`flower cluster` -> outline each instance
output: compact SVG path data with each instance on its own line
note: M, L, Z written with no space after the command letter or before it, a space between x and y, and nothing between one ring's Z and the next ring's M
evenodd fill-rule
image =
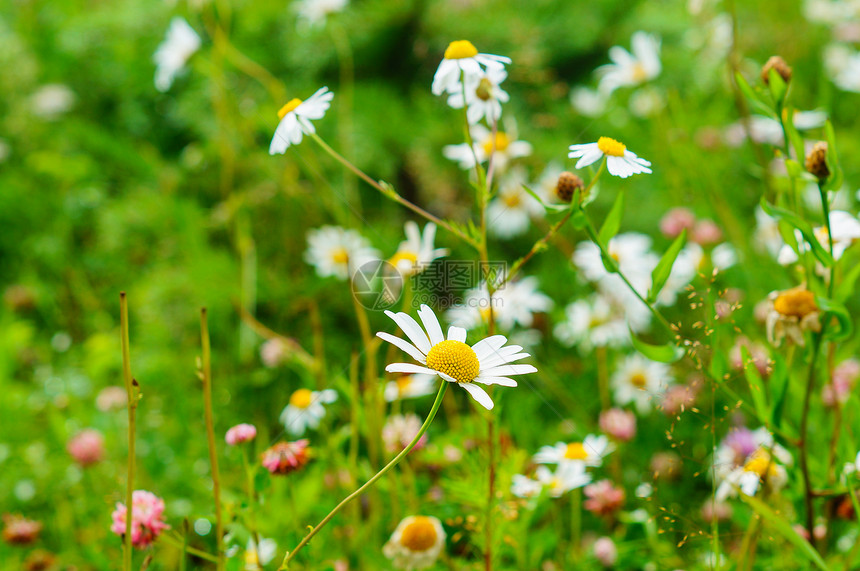
M135 490L132 496L131 542L134 547L142 549L150 546L164 530L170 528L164 521L165 504L163 500L152 493L144 490ZM112 521L111 532L123 537L127 531L126 523L127 513L127 508L125 504L117 501L116 508L112 514Z

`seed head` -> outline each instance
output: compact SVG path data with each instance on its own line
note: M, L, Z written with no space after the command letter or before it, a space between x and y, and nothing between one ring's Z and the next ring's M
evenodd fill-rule
M815 176L821 181L826 180L830 175L826 160L828 148L827 142L820 142L815 143L812 149L807 155L805 161L805 166L806 170Z
M558 198L563 202L570 203L574 194L577 189L583 189L585 185L583 180L575 174L564 170L559 176L555 191Z
M779 56L772 56L762 68L761 75L762 81L767 85L769 85L769 73L771 69L774 69L780 76L787 85L790 82L792 74L792 68Z

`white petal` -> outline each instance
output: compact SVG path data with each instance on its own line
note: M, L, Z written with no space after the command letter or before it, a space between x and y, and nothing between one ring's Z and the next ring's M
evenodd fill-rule
M500 349L504 345L507 340L505 336L501 335L493 335L477 342L472 347L478 357L479 361L491 355Z
M418 314L429 336L431 346L435 345L445 339L439 322L432 309L427 306L422 304L418 312Z
M586 152L578 161L574 167L578 169L586 167L596 162L601 159L604 155L602 151L595 147L595 148Z
M393 373L411 373L437 374L437 371L434 370L427 367L414 364L404 363L393 363L386 366L385 371Z
M448 339L462 342L466 342L467 333L466 329L452 325L449 327L448 334Z
M494 384L502 386L510 387L514 387L518 386L517 381L514 380L507 377L493 376L486 376L480 375L473 381L487 385L492 385Z
M386 310L385 313L387 315L397 323L413 344L426 355L429 351L431 347L429 340L424 332L415 320L407 314L402 312L395 313Z
M492 410L494 406L492 399L489 396L483 389L472 383L457 383L471 395L473 399L488 410Z
M404 339L395 336L384 332L378 332L376 336L394 345L402 350L421 363L426 363L426 357L415 347Z
M517 365L503 365L479 371L481 375L491 376L506 375L516 375L532 373L536 372L537 370L534 366L526 364L521 364Z

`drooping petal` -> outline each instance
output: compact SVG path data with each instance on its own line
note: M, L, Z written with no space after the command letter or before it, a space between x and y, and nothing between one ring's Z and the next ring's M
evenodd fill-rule
M480 387L472 383L457 383L469 393L476 402L488 410L493 410L494 404L489 395Z
M394 345L404 351L417 361L424 363L426 362L426 357L415 347L406 340L384 332L378 332L376 336Z

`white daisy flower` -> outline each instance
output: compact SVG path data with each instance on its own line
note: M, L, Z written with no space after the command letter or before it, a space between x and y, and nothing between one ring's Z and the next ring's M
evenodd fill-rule
M422 569L433 566L444 548L445 544L446 534L440 521L432 516L419 516L407 516L400 522L387 543L383 546L383 553L387 558L392 559L392 563L395 568L411 570Z
M825 50L825 66L831 79L836 86L843 91L856 92L860 92L860 52L853 49L847 45L843 44L831 44Z
M613 63L602 66L597 69L597 73L600 77L598 87L599 91L607 95L622 87L635 86L657 77L661 73L660 50L660 38L643 32L639 31L633 34L631 41L633 53L632 54L620 46L613 46L609 51L609 56Z
M278 112L280 120L270 145L269 155L284 154L290 145L300 144L304 134L315 134L315 129L311 121L323 118L330 105L334 95L327 87L322 87L306 100L295 98L286 103Z
M549 311L553 305L553 301L539 290L538 280L534 277L527 277L522 279L505 283L503 287L495 292L492 299L493 319L501 331L510 331L517 326L528 328L533 324L534 314ZM454 306L446 313L451 324L467 329L471 329L485 325L489 322L490 312L490 301L486 283L482 282L479 286L466 292L463 304Z
M266 538L261 538L258 545L255 546L253 539L249 539L244 555L245 571L257 571L272 561L277 553L277 544L274 539Z
M434 249L434 242L436 231L436 225L432 222L425 225L423 235L415 221L408 221L405 225L406 240L400 243L397 253L388 261L403 275L407 276L421 273L436 259L448 255L449 250L444 248Z
M860 452L858 452L853 462L844 463L843 472L846 475L851 475L860 472Z
M479 163L486 163L492 155L494 165L498 172L503 171L512 159L528 156L532 153L532 146L528 142L516 140L516 133L510 135L498 130L494 138L491 131L481 124L472 125L470 130L473 142L473 149L466 143L455 145L448 145L443 148L443 155L450 160L457 161L462 169L467 170L474 168L476 156Z
M582 462L566 462L558 465L557 470L553 472L545 466L540 466L536 469L535 474L537 481L547 488L551 497L557 498L574 489L580 488L590 483L592 478L586 471L586 465Z
M337 399L337 393L332 388L321 391L312 391L308 389L301 388L292 393L289 400L289 404L284 408L280 416L280 420L290 434L294 436L301 436L308 428L316 429L319 425L326 412L323 405L334 403Z
M366 262L380 259L380 253L373 248L367 240L356 231L335 226L325 226L308 232L308 248L304 256L306 262L314 266L318 275L322 277L334 276L340 279L348 279L354 271Z
M651 163L627 150L625 145L609 137L600 137L596 143L570 145L568 158L580 158L574 167L578 169L591 165L606 156L607 169L611 174L624 179L634 174L651 173Z
M533 462L541 464L552 464L581 463L587 466L598 467L602 465L603 458L615 449L606 435L599 435L589 434L580 442L573 442L569 443L559 442L553 446L543 446L533 457Z
M30 98L30 104L33 114L45 120L55 120L70 110L74 105L77 98L74 92L68 86L61 84L47 84L39 88Z
M580 114L586 117L597 117L605 112L607 105L607 96L599 91L584 87L577 87L571 90L570 98L571 106Z
M450 42L434 76L431 92L435 95L441 95L444 91L453 94L462 91L461 72L467 83L477 77L482 75L485 70L504 69L504 65L512 63L509 57L487 54L480 54L471 42L464 40Z
M781 123L773 118L760 115L752 115L747 121L750 138L755 142L761 144L767 144L778 147L782 146L784 142L784 134ZM828 115L823 111L817 110L809 111L795 111L792 120L794 127L799 131L803 131L818 128L825 124ZM727 145L737 147L743 144L747 136L747 126L742 121L738 121L725 128L724 135Z
M830 223L832 235L833 254L834 260L839 260L847 249L856 241L860 239L860 220L849 212L836 210L830 213ZM798 261L798 256L790 246L784 244L779 251L777 258L778 262L783 265L789 265ZM830 239L828 235L826 225L814 228L814 235L825 250L830 251ZM803 252L809 251L810 247L803 239L802 235L796 231L799 249Z
M645 295L651 284L651 273L659 261L659 257L651 251L651 238L647 235L629 232L617 235L610 240L607 246L608 253L617 264L620 270L640 294ZM584 241L577 245L572 258L573 263L579 268L587 280L597 283L600 289L628 307L628 300L631 293L619 275L607 271L602 261L599 246L590 241Z
M665 364L652 361L639 354L635 354L626 358L611 380L614 391L615 402L620 406L633 403L641 415L649 411L652 398L658 399L665 392L671 380L670 368Z
M497 334L481 340L470 347L465 343L467 331L463 328L452 326L448 329L448 339L444 337L438 319L428 306L422 304L418 314L426 331L407 313L384 311L403 331L409 339L408 341L380 331L377 336L401 349L422 364L396 363L388 364L385 371L395 373L423 373L434 374L449 382L456 383L465 390L481 405L489 410L495 406L490 396L476 383L516 387L518 383L509 376L537 372L535 366L524 364L509 364L527 357L528 353L520 352L522 347L515 345L505 347L506 337Z
M559 177L564 170L561 164L555 160L546 165L537 182L529 187L541 198L544 203L550 204L559 202L556 192Z
M543 488L543 484L537 480L521 474L516 474L512 476L511 493L515 496L522 498L533 498L538 496L541 492Z
M436 391L436 375L424 374L408 374L399 376L393 381L387 382L384 388L384 397L387 402L391 402L406 398L415 398L427 395L432 394Z
M779 229L778 220L765 213L761 206L757 206L755 210L756 225L753 243L760 251L762 246L765 250L773 256L777 257L782 246L783 242Z
M449 94L448 105L453 108L460 109L464 106L464 92L467 109L467 119L470 124L474 124L485 118L489 124L500 119L502 111L502 103L509 102L509 95L499 86L507 78L507 72L502 68L489 68L485 72L466 78L465 89Z
M584 353L588 353L595 347L610 347L617 348L630 345L630 339L628 327L637 333L646 330L650 323L652 313L642 304L629 304L622 308L612 297L596 294L589 299L578 300L568 305L565 311L565 320L557 324L554 330L555 337L564 345L570 347L575 345Z
M784 467L780 464L778 459L765 448L759 448L745 460L743 465L733 469L726 475L716 491L715 498L716 502L723 502L730 497L737 495L738 490L749 496L754 496L763 484L775 491L784 487L788 479L787 473Z
M324 23L326 18L330 14L343 11L349 0L299 0L294 6L299 18L311 26L316 26Z
M155 81L156 89L165 93L171 86L175 78L183 68L190 57L200 48L201 42L200 37L188 23L187 21L180 17L174 17L171 22L165 39L158 47L153 57L156 66Z
M490 233L501 238L509 238L523 234L528 230L531 219L541 217L545 214L545 208L522 187L525 182L525 173L521 168L514 169L501 181L498 192L488 205L486 214L488 226Z

